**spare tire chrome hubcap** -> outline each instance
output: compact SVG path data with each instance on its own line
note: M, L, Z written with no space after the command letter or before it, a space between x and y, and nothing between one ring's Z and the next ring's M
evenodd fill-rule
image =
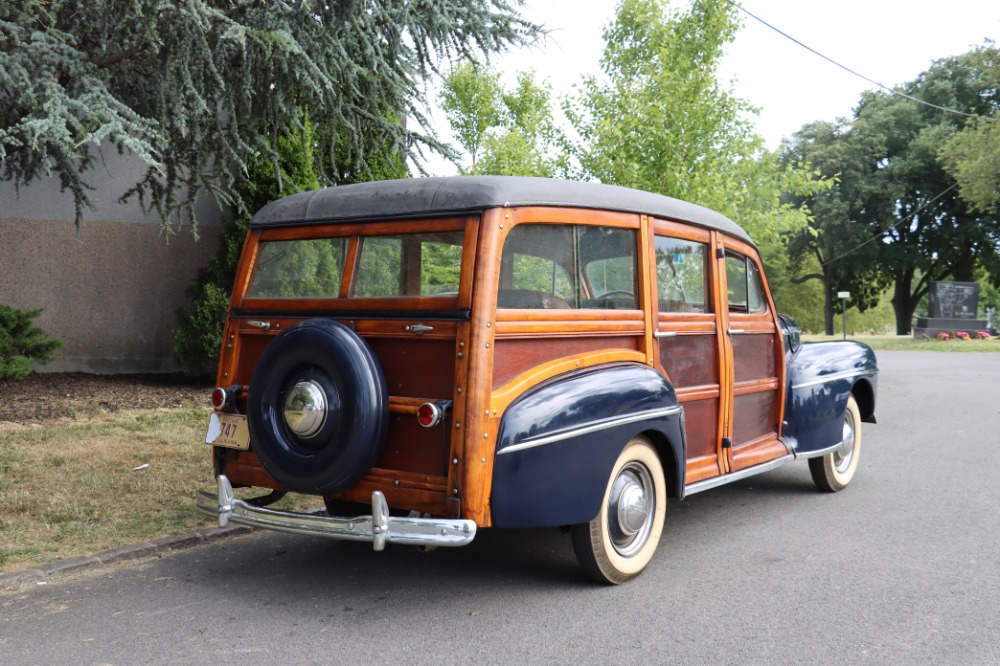
M287 425L296 435L304 439L308 439L318 434L326 421L328 408L326 396L321 387L312 381L302 381L295 384L288 392L285 399L283 415Z

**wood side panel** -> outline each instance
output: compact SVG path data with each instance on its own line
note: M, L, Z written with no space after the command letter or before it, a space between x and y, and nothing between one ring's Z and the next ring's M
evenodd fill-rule
M620 348L630 350L638 350L638 337L584 337L572 339L533 339L497 339L494 358L493 385L494 390L519 375L535 367L550 361L568 356L612 348Z
M782 442L777 439L776 433L770 433L753 442L732 451L731 460L732 471L734 471L760 464L788 455L788 450Z
M770 377L738 383L734 387L734 396L739 396L754 393L758 393L766 391L773 392L777 391L780 384L777 378L771 377Z
M335 315L337 310L351 311L372 311L374 315L403 309L410 310L455 311L459 310L457 294L449 296L398 296L390 298L349 298L345 299L297 298L280 299L274 298L245 298L240 308L245 312L261 311L268 312L331 312Z
M719 457L714 453L711 455L687 459L685 477L685 485L710 478L716 477L720 475L719 462Z
M475 266L475 280L467 350L468 374L464 394L466 402L456 426L462 437L462 446L455 456L459 461L454 476L459 481L448 491L456 497L462 496L462 516L475 521L478 526L486 527L491 525L489 503L496 435L491 428L488 413L494 356L496 299L503 232L510 229L512 215L511 209L489 209L482 214Z
M777 434L777 403L775 391L765 391L734 396L734 423L733 430L734 456L736 450L759 438L769 434Z
M458 305L460 309L469 309L471 306L475 281L476 253L478 243L480 226L478 217L471 217L466 220L461 269L460 271L461 279L458 296Z
M655 368L656 364L657 345L653 335L655 328L654 319L656 315L654 306L658 301L656 291L655 261L655 253L653 237L650 231L651 221L647 215L640 215L640 232L637 237L639 245L637 259L638 276L637 292L640 307L643 312L643 329L644 335L639 339L640 344L639 349L646 357L648 366Z
M421 427L414 414L404 414L390 413L389 418L389 429L382 449L375 463L375 467L390 470L432 475L444 477L447 473L447 457L449 453L448 437L452 426L452 419L450 414L438 425L431 428Z
M661 314L657 323L657 330L664 332L717 334L717 323L714 314L672 313L668 314Z
M640 228L640 218L639 214L594 209L551 207L519 207L514 209L516 224L531 223L586 224L594 225L609 226L636 229Z
M518 323L535 322L558 321L564 326L586 330L586 327L614 326L620 328L630 328L634 330L642 330L644 317L641 310L587 309L522 309L504 308L496 311L498 325L502 323L505 328L515 330Z
M682 403L713 398L718 399L721 397L721 387L718 385L707 385L703 386L694 386L677 389L678 400Z
M383 337L368 337L366 340L381 364L390 395L405 397L431 396L437 399L451 399L455 391L454 376L451 369L454 365L454 351L455 343L453 339L425 339L421 336L412 336L406 339Z
M244 243L227 314L227 324L224 333L224 342L221 350L216 382L218 386L228 386L236 382L239 371L237 364L242 357L241 348L242 341L237 333L238 325L232 318L232 311L242 302L249 283L250 275L259 246L258 242L259 232L248 232Z
M239 451L231 449L218 449L221 453L221 457L223 464L223 472L234 486L249 486L283 490L288 490L269 475L260 464L258 457L251 451Z
M366 339L385 338L394 338L414 342L430 340L445 340L454 341L457 333L458 323L453 321L410 319L406 320L362 320L349 322L357 333ZM423 324L429 326L431 330L426 331L418 335L406 329L413 324Z
M632 336L639 336L643 334L641 321L631 322L592 322L571 324L554 320L545 321L501 322L497 324L497 336L501 338L505 337L524 336L557 338L590 337L605 335Z
M709 230L694 226L690 224L661 219L656 219L653 221L654 233L657 235L662 235L705 243L710 243L712 234Z
M372 491L379 490L383 492L391 506L410 506L435 515L448 516L454 514L446 492L446 481L443 477L372 468L350 491L334 496L363 504L370 504ZM227 449L223 454L225 462L224 472L235 487L249 486L287 491L264 470L255 454Z
M719 399L706 399L683 403L687 433L687 457L689 461L693 459L711 458L717 462L719 441L718 434L718 417ZM715 473L719 473L718 466Z
M638 352L619 349L606 349L561 358L536 366L517 376L494 390L489 405L490 414L499 418L513 401L532 387L548 379L574 370L617 362L645 363L645 356Z
M763 333L734 333L732 337L736 364L734 381L738 382L765 377L776 377L776 358L774 342L775 335L773 330ZM742 323L734 320L730 326L742 328Z
M338 297L344 299L348 298L354 289L360 257L360 251L361 243L357 237L352 237L349 241L345 258L340 288Z
M719 367L717 355L717 340L715 334L684 334L660 339L660 362L675 388L717 384Z

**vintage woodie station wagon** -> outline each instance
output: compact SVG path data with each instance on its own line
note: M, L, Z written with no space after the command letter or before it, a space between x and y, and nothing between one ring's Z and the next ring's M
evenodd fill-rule
M661 195L599 184L514 177L454 177L375 182L302 193L268 204L252 219L231 300L207 440L212 446L218 491L199 493L199 508L232 523L345 539L424 546L459 546L471 543L479 527L568 527L577 557L586 573L601 581L621 583L642 573L660 541L667 501L767 471L798 458L807 459L814 482L826 492L845 488L858 469L862 421L874 422L877 370L874 353L854 342L802 344L794 320L777 314L756 248L744 230L721 214ZM329 516L264 508L287 491L322 496ZM233 497L239 486L272 491L244 500Z

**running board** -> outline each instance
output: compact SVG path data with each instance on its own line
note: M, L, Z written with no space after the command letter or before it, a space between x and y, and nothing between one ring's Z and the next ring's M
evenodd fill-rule
M714 477L690 484L685 486L685 497L706 490L744 479L759 474L770 471L795 459L794 454L788 454L782 457L761 464L746 468L727 474Z

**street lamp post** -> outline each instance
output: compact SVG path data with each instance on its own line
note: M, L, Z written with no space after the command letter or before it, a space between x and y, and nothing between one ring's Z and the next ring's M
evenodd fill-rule
M850 292L846 291L839 291L838 294L838 298L840 298L842 303L843 325L843 339L846 340L846 325L847 317L846 313L847 307L846 303L848 298L850 297Z

